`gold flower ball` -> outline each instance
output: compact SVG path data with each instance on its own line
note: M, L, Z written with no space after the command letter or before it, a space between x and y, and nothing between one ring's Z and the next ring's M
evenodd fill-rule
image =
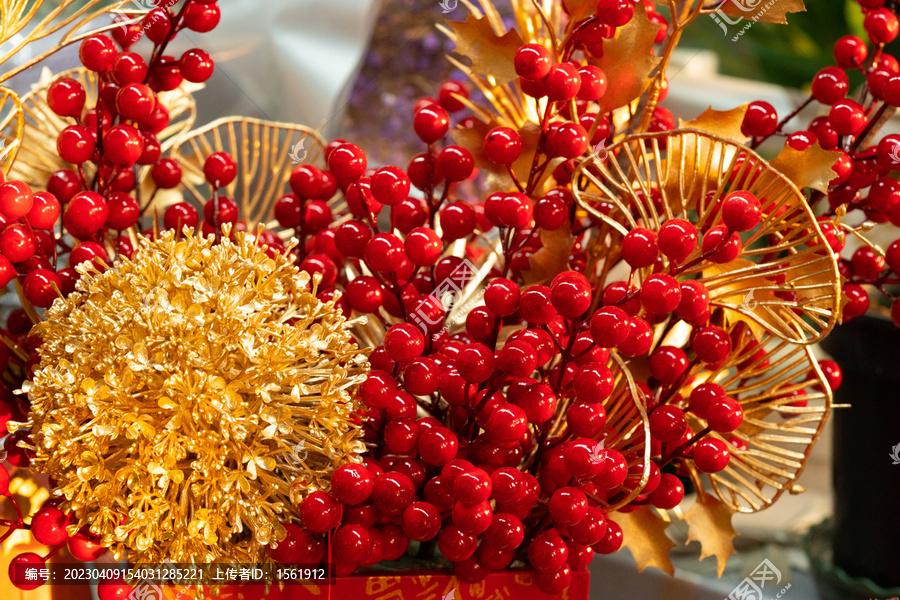
M69 510L120 557L126 552L133 562L256 562L267 559L264 546L285 536L281 524L292 519L292 506L310 491L327 488L332 470L363 452L354 390L366 375L367 363L338 307L315 299L315 284L283 254L268 255L252 235L201 237L186 229L182 237L167 231L156 241L141 239L134 260L121 259L102 273L86 263L74 294L55 301L33 333L41 337L40 362L32 380L23 386L33 406L28 421L12 428L30 427L34 446L33 468L51 475Z

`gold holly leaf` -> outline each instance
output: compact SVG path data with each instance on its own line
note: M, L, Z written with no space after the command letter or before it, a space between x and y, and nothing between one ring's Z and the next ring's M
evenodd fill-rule
M717 561L717 574L721 577L729 557L736 552L733 545L733 539L737 534L731 523L733 512L730 508L709 494L699 494L694 504L686 513L684 519L688 526L688 542L697 541L701 544L701 560L714 555Z
M635 560L639 573L650 567L655 567L671 575L674 575L674 567L669 556L669 551L676 545L665 533L668 523L647 506L643 506L632 512L628 513L614 512L607 516L617 523L622 529L625 546L630 550Z
M453 29L457 53L470 58L472 71L487 78L491 78L494 85L502 85L517 78L514 66L515 52L524 44L516 29L511 29L502 36L496 35L487 18L477 18L470 13L465 22L450 22L449 26Z
M567 223L554 231L541 229L540 234L542 248L530 257L531 269L523 275L527 284L544 284L550 281L553 276L568 269L568 260L572 250L574 239Z
M563 4L567 13L568 13L572 22L576 22L594 14L597 8L597 2L593 0L563 0Z
M4 175L8 174L16 157L23 137L24 125L24 116L19 97L10 89L0 86L0 132L4 132L0 137L0 170Z
M718 111L711 108L711 106L695 119L686 122L679 119L679 129L693 129L702 131L739 144L744 144L750 139L741 132L741 127L747 108L747 103L736 108L725 111Z
M744 0L740 2L725 2L720 10L727 15L758 22L781 24L787 24L786 14L806 11L803 0L775 0L773 5L766 7L759 7L763 0Z
M840 151L826 150L816 143L805 150L796 150L786 145L776 158L770 162L771 166L790 179L799 188L809 187L822 192L827 192L830 181L836 177L836 173L832 168L841 155Z
M610 84L600 102L603 106L600 113L624 105L641 96L652 83L651 74L660 62L661 58L653 55L653 46L659 26L648 19L644 5L640 2L635 5L635 15L628 24L618 29L616 38L605 41L603 57L596 63L606 74Z

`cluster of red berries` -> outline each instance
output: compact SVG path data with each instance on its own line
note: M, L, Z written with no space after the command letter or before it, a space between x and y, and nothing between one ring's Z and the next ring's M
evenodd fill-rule
M826 193L814 192L809 203L821 214L822 228L833 250L838 253L844 251L847 232L831 223L835 216L846 211L851 214L841 220L849 226L858 227L866 221L877 224L889 223L900 228L900 185L894 173L900 169L900 134L877 135L885 114L900 106L900 62L884 48L897 38L900 27L895 7L886 7L884 0L858 0L863 14L863 27L869 39L868 45L862 38L852 35L842 37L834 45L835 64L821 69L812 80L809 98L801 108L814 102L828 109L827 113L811 119L805 129L787 133L785 126L798 112L793 113L780 120L772 104L762 101L750 103L742 127L744 135L753 136L755 146L774 135L785 135L787 145L796 150L804 150L817 143L823 148L840 152L833 168L836 174ZM884 249L868 244L849 246L840 264L841 272L848 279L842 290L847 301L843 309L844 322L865 314L870 306L870 294L876 291L891 303L891 315L895 325L900 326L900 300L889 286L900 284L900 238ZM851 91L848 73L859 72L866 79L856 98L848 97Z

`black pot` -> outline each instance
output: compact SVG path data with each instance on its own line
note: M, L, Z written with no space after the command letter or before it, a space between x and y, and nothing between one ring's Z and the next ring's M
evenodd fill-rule
M866 577L885 587L900 586L900 464L895 464L890 455L900 440L900 330L889 321L872 317L861 317L839 327L820 344L834 358L843 370L843 382L835 394L835 403L850 404L851 408L837 408L833 413L834 563L853 577Z

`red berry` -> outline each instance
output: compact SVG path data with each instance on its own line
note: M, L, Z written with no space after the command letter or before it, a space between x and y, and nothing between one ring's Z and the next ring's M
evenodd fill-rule
M702 327L695 331L692 338L691 346L698 359L706 363L712 364L716 364L720 363L726 359L732 347L731 338L725 330L717 327Z
M10 180L0 185L0 214L10 220L16 220L26 215L31 211L35 201L34 196L29 186L25 183L21 181Z
M164 214L164 225L166 229L173 230L179 233L186 227L196 230L199 225L199 212L193 205L187 202L179 202L167 208Z
M696 249L699 239L696 227L688 221L681 219L673 219L664 223L659 229L657 240L660 251L675 263L682 263Z
M202 33L209 32L217 26L221 17L220 9L217 3L211 3L191 2L186 8L184 19L184 26L191 30Z
M549 508L550 514L556 524L567 526L573 526L579 523L587 515L588 509L588 503L586 495L579 489L574 487L566 486L556 490L551 497L549 503Z
M868 294L862 286L855 284L846 284L843 288L844 296L848 298L848 302L844 305L842 313L842 322L846 322L862 315L869 309L870 301ZM2 237L0 237L0 243L2 243Z
M385 272L394 272L399 269L405 256L403 245L399 238L393 234L389 233L379 233L373 237L367 242L364 253L364 257L367 264L376 271Z
M656 439L662 442L672 442L681 438L687 427L687 423L683 411L673 406L664 405L656 408L650 415L650 425L651 435Z
M470 177L474 169L474 159L469 151L459 146L452 145L444 148L438 153L436 160L436 165L446 180L453 181L462 181Z
M752 193L744 191L736 191L727 195L722 203L722 219L725 225L732 231L744 232L752 229L759 223L761 215L761 209L759 201Z
M47 94L47 102L52 111L56 114L63 117L80 117L85 103L86 93L83 86L78 82L70 78L59 78L52 83L48 89Z
M141 156L143 149L143 139L137 130L129 125L116 125L103 135L103 145L104 157L114 164L123 167L132 167Z
M349 506L357 505L368 499L374 486L374 479L369 471L364 466L353 463L347 463L337 468L333 473L331 478L332 494L342 503Z
M28 568L35 568L37 573L45 566L44 559L39 555L33 552L19 553L10 561L8 573L10 580L17 589L24 590L32 590L36 589L45 583L47 578L39 575L37 580L28 579L26 572Z
M417 327L408 323L400 323L390 327L384 337L384 346L389 356L396 362L402 363L409 362L421 355L424 349L424 337L421 330Z
M343 562L356 565L362 562L372 550L373 540L369 530L357 524L347 524L338 528L334 534L332 541L332 546L334 558Z
M11 263L19 263L24 261L33 256L36 250L36 244L33 236L26 227L18 223L14 223L6 227L0 235L0 251Z
M565 564L568 557L568 549L562 538L554 530L549 530L536 535L530 544L528 550L528 557L532 566L539 571L551 572L559 569Z
M518 133L513 129L506 127L495 127L485 136L483 150L486 158L493 163L500 165L508 165L513 163L522 153L522 141Z
M536 325L544 325L550 322L557 313L553 306L551 300L551 290L545 286L540 285L536 285L529 288L521 294L519 301L519 312L523 320Z
M537 44L525 44L517 50L514 60L514 67L517 74L524 79L533 80L539 80L544 78L548 74L553 62L551 53L543 45Z
M770 135L775 131L778 121L777 113L772 105L764 101L756 101L749 104L742 123L741 130L744 135L752 137L765 137Z
M605 72L598 67L591 65L587 65L579 68L579 73L581 80L581 85L577 97L582 100L589 101L596 101L604 95L607 89L608 84L608 80Z
M438 96L440 105L449 112L457 112L463 110L466 106L459 98L469 98L469 93L464 84L459 81L451 79L443 82L439 88Z
M407 235L404 244L406 254L416 265L423 266L431 266L435 264L439 258L443 250L443 244L439 236L433 230L423 227L414 229Z
M882 7L871 11L865 16L864 23L864 27L871 40L874 44L886 44L891 42L895 39L900 31L900 24L897 17L891 10Z
M59 291L61 288L61 282L54 272L43 268L39 268L27 274L23 283L23 289L26 299L33 305L40 308L48 308L59 295Z
M130 83L139 83L144 81L148 72L148 67L143 57L137 53L125 51L119 54L113 66L113 76L116 82L123 86Z
M705 473L715 473L721 471L727 466L730 459L730 452L726 443L720 439L707 437L696 444L692 451L692 457L698 470Z
M679 348L671 346L659 346L650 356L650 369L652 376L665 385L670 385L678 381L689 365L689 362L684 351Z
M743 421L743 411L739 403L729 397L725 397L720 399L712 401L706 409L709 427L714 431L722 433L728 433L737 429Z
M150 117L156 107L157 100L153 91L147 86L141 83L129 83L120 88L115 97L115 106L120 115L126 119L138 121L142 121Z
M866 44L859 37L849 35L841 38L835 43L834 50L834 55L838 66L843 69L854 69L860 66L865 61L868 54L868 50Z
M678 477L669 473L662 473L658 487L648 496L649 502L658 508L665 509L671 509L675 507L680 503L684 496L684 487Z
M33 197L33 202L31 207L26 216L28 223L33 227L39 229L52 229L56 223L61 213L61 208L57 199L51 194L47 192L36 192ZM2 186L0 186L0 199L2 199ZM2 200L0 200L0 208L2 205Z
M105 35L93 35L82 41L79 51L79 57L83 65L89 70L97 72L104 72L111 68L118 54L115 43L112 39Z
M56 507L47 507L42 509L32 518L31 532L37 542L49 546L55 546L66 542L70 538L65 528L69 524L66 515Z
M818 102L823 104L830 105L845 97L849 88L849 80L845 71L839 68L832 66L828 66L819 71L812 81L812 93Z
M399 204L408 197L410 190L410 178L400 167L388 166L376 170L371 179L370 184L372 194L375 199L382 204L391 206Z
M297 510L302 524L305 528L315 532L324 532L335 528L340 522L342 514L342 506L333 496L323 491L314 491L303 500Z
M557 275L553 280L550 287L551 293L551 303L558 313L569 318L575 318L585 313L590 306L592 298L591 286L587 278L580 273L573 271L566 271Z
M422 108L416 112L413 122L414 130L421 140L427 144L431 144L439 140L445 136L449 129L449 115L446 110L436 105L431 105Z
M333 149L328 156L328 163L329 169L335 176L338 180L352 182L358 180L365 172L367 164L367 159L365 153L357 146L353 144L345 143Z
M647 311L653 314L662 315L668 314L677 308L681 300L681 289L678 283L673 277L663 274L652 274L642 284L640 295L641 302Z
M180 71L186 80L196 83L201 83L207 81L211 76L214 70L214 63L209 54L203 50L197 48L186 51L179 60L179 67Z
M829 114L828 119L835 132L840 135L854 135L860 132L865 126L867 121L865 113L861 105L854 100L844 99L836 102L832 105Z
M622 241L622 258L633 268L638 268L650 266L655 262L659 255L659 251L656 234L649 229L638 227L628 232Z
M581 85L581 77L577 68L569 62L553 64L543 81L544 87L548 98L552 101L567 101L573 99L579 92Z
M628 23L633 17L635 9L634 3L629 0L599 0L597 4L596 17L600 23L613 27L621 27Z
M62 130L59 135L57 141L57 151L60 157L65 161L74 164L81 164L89 160L93 155L95 148L95 140L90 130L86 127L79 125L72 125Z
M437 536L441 528L441 516L435 506L427 502L414 502L405 509L402 515L402 520L403 532L411 539L421 542L430 540Z
M236 179L237 171L237 167L235 161L228 153L222 152L217 152L212 154L205 160L203 169L205 178L214 188L218 188L227 186Z

